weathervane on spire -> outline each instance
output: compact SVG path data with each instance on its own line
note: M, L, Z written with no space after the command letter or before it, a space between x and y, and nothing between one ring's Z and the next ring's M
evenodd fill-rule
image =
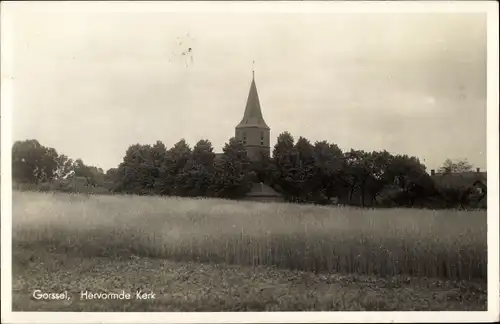
M252 75L254 79L255 72L255 70L254 66L255 64L255 60L253 60L252 69Z

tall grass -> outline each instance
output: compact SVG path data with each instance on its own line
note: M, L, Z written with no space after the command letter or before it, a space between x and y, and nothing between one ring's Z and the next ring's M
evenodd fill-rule
M230 201L128 196L93 196L24 192L13 192L13 248L25 251L47 251L83 257L105 256L110 257L142 256L194 261L252 265L268 265L307 271L370 274L382 276L403 275L437 277L453 279L486 279L487 263L486 212L435 211L412 209L380 209L376 210Z

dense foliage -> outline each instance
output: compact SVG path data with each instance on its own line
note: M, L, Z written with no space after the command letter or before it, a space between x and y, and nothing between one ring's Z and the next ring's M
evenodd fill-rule
M272 187L282 195L287 202L329 204L333 201L350 205L392 207L400 206L413 207L450 208L476 206L477 200L469 187L444 187L437 185L418 158L405 155L395 155L385 151L352 150L343 152L336 144L323 141L312 143L302 136L296 141L290 133L284 132L278 136L271 158L265 155L258 161L250 161L242 143L233 137L225 144L222 154L215 154L211 142L203 138L193 148L183 139L169 149L159 140L153 145L130 145L118 167L104 171L97 167L85 165L81 159L73 160L64 155L59 155L55 149L45 147L35 140L28 140L14 143L12 155L13 179L16 183L29 183L38 185L42 183L58 183L50 188L64 187L61 183L75 177L84 178L87 186L105 188L107 192L147 195L158 195L192 197L218 197L236 199L243 197L250 190L252 182L262 182ZM442 168L444 174L455 172L471 170L472 166L465 161L452 162L448 158Z

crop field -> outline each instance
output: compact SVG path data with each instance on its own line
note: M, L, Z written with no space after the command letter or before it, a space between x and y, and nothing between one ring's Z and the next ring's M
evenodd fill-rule
M337 310L486 310L486 282L487 260L486 211L475 211L400 209L366 209L218 200L127 196L92 196L14 191L13 196L13 311L266 311ZM155 292L154 300L90 300L81 298L81 291L97 293L123 291ZM69 300L37 300L32 296L35 289L47 292L68 292Z

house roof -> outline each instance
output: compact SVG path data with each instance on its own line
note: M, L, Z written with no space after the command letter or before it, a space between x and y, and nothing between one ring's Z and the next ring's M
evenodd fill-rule
M442 174L444 173L438 173L432 176L432 178L435 182L437 184L444 187L453 187L457 188L462 187L469 187L474 185L478 180L484 184L488 183L487 182L487 172L480 172L468 171L470 172L450 173Z
M270 129L264 120L261 109L260 102L256 86L255 79L253 76L247 101L243 119L241 121L235 128L258 127L263 128Z
M264 183L260 182L261 183L253 183L250 192L248 192L246 196L251 197L281 197L281 195L272 188Z

